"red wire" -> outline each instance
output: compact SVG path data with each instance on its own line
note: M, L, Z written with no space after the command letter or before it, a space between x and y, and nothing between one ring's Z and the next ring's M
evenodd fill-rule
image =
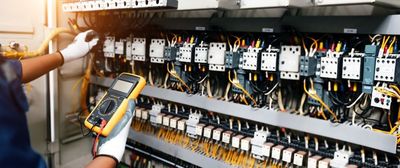
M93 150L92 152L93 156L96 156L99 139L100 136L104 128L107 123L106 120L102 119L100 127L100 132L99 132L94 140L93 145Z

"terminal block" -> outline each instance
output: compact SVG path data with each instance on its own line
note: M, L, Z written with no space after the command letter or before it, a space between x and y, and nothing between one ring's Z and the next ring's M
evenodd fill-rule
M240 149L240 144L241 140L245 137L244 136L239 134L240 135L236 135L232 137L232 147L238 149Z
M223 131L222 138L222 142L226 144L230 144L231 143L232 135L233 137L233 132L231 131L225 131L224 133Z
M242 69L244 70L248 70L255 71L259 69L261 60L260 53L261 48L251 48L247 50L248 51L243 53L242 64Z
M207 63L208 49L209 51L208 46L204 46L200 47L195 47L195 51L194 62L197 63L201 63L205 64Z
M152 39L150 45L149 52L150 62L153 63L159 63L163 64L164 62L164 55L165 39Z
M103 46L103 49L104 57L110 58L114 58L115 56L115 37L113 36L106 36L105 39Z
M132 56L133 60L138 61L145 61L146 51L146 38L133 38L132 45Z
M149 113L150 115L150 121L151 125L156 126L158 126L162 124L162 122L163 116L166 114L161 113L161 110L165 107L162 105L160 105L156 104L158 105L153 105L152 108Z
M204 128L203 136L206 138L211 139L212 138L212 134L215 127L211 125L208 126Z
M277 66L278 56L279 50L277 49L272 49L274 50L266 51L261 53L261 70L264 71L274 72L277 71Z
M362 69L363 61L362 57L344 57L342 61L342 79L357 80L361 80L362 78Z
M193 113L194 114L190 114L188 120L186 122L186 133L187 133L189 137L193 138L197 138L199 136L196 133L196 127L199 123L201 116L201 114Z
M300 76L302 76L306 77L315 76L317 64L317 59L314 57L301 56L300 61Z
M221 141L221 137L223 130L222 128L216 128L215 130L214 128L212 135L212 139L216 141L217 142Z
M264 150L263 152L264 146L265 142L266 144L267 137L271 134L267 131L261 130L254 132L254 136L251 140L251 152L253 157L258 159L263 160L265 156L264 155Z
M178 51L177 47L168 47L170 46L164 48L164 60L167 61L175 61L176 59L176 58Z
M208 59L209 69L211 71L225 71L225 57L226 47L227 47L225 43L210 43L210 47L208 55Z
M192 63L194 56L194 44L184 44L183 46L179 48L179 50L178 61L188 63Z
M400 58L378 58L376 59L375 68L375 78L373 78L377 81L394 82L399 82L400 80L400 62L399 60Z

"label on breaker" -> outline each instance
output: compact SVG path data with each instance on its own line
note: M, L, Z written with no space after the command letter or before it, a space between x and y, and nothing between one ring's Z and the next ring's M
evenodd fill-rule
M188 120L182 119L178 121L178 130L184 131L186 126L186 121Z
M196 135L202 136L203 134L203 129L205 125L203 124L197 124L196 127Z
M241 147L240 146L240 142L243 137L242 135L236 135L238 136L234 136L232 139L232 147L237 148Z
M213 132L213 139L217 141L220 141L221 139L221 135L222 129L220 128L216 128L218 129L214 129Z

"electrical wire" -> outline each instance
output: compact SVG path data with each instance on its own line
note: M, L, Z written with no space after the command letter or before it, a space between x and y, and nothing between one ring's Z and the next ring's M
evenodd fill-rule
M232 85L238 88L252 100L255 106L257 105L257 102L246 89L244 89L242 85L241 85L237 79L237 75L235 71L234 74L235 72L235 76L233 80L231 78L231 74L229 70L228 72L228 77L229 81L233 84Z

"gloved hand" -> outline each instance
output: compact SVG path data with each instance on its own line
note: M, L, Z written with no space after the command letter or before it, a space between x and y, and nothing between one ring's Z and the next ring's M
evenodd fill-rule
M88 31L80 33L75 37L73 42L70 44L64 49L60 51L64 59L64 63L72 61L84 56L96 45L99 39L98 37L94 37L95 32L92 30L88 30ZM92 40L90 37L92 37L93 36Z
M121 159L125 150L125 147L130 128L135 111L135 104L134 100L129 100L125 115L123 116L121 120L113 129L107 137L101 137L99 141L98 150L97 149L98 153L96 156L106 156L111 157L117 161L117 164Z

